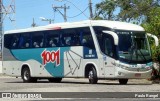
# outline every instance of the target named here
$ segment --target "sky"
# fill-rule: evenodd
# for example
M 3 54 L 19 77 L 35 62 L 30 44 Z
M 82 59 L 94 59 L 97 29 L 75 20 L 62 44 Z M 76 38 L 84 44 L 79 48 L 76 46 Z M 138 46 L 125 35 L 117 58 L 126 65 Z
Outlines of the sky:
M 4 31 L 9 30 L 19 29 L 31 27 L 32 22 L 34 17 L 35 22 L 37 25 L 38 26 L 43 26 L 48 24 L 49 22 L 40 20 L 40 17 L 43 17 L 47 19 L 51 19 L 55 21 L 51 23 L 55 23 L 64 22 L 64 20 L 62 16 L 58 11 L 56 12 L 55 13 L 52 7 L 53 5 L 56 6 L 64 6 L 65 3 L 68 7 L 69 5 L 69 9 L 67 9 L 67 21 L 69 22 L 80 21 L 89 19 L 90 16 L 89 11 L 89 7 L 87 10 L 89 0 L 65 0 L 62 2 L 60 2 L 56 0 L 15 0 L 15 15 L 11 14 L 5 17 L 4 22 Z M 96 4 L 101 2 L 103 0 L 92 0 L 93 6 L 92 5 L 93 10 L 93 14 L 95 11 L 95 6 Z M 3 0 L 3 3 L 6 8 L 10 3 L 13 0 Z M 8 17 L 15 18 L 15 21 L 11 22 Z M 82 14 L 78 16 L 77 15 L 83 12 L 86 8 L 86 11 Z M 63 14 L 63 9 L 59 9 L 60 10 Z M 74 17 L 75 15 L 77 17 Z

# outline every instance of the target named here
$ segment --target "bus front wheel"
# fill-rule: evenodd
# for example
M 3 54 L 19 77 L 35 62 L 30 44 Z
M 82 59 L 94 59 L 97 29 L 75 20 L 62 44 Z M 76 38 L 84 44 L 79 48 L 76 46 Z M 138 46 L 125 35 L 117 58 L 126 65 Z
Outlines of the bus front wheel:
M 89 83 L 92 84 L 96 84 L 98 80 L 97 75 L 95 68 L 92 67 L 89 71 L 88 75 Z
M 22 78 L 24 83 L 36 82 L 37 80 L 38 79 L 34 78 L 31 77 L 29 68 L 24 68 L 22 71 Z
M 129 79 L 119 79 L 119 84 L 125 85 L 126 83 L 127 85 L 128 80 Z

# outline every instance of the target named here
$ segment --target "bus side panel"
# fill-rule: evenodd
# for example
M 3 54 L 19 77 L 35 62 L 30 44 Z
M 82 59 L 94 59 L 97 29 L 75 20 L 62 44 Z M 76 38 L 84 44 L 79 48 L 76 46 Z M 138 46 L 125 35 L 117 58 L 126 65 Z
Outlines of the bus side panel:
M 28 65 L 31 73 L 32 78 L 33 77 L 49 77 L 50 74 L 48 72 L 43 65 L 39 62 L 33 59 L 31 59 L 27 61 L 24 61 L 22 65 Z
M 64 52 L 69 50 L 69 47 L 65 47 L 59 48 L 60 47 L 56 47 L 54 48 L 44 48 L 28 49 L 21 49 L 11 50 L 11 52 L 17 61 L 21 61 L 21 63 L 23 63 L 21 66 L 19 66 L 17 67 L 22 67 L 22 65 L 24 64 L 28 65 L 31 71 L 31 75 L 35 77 L 64 77 Z
M 73 47 L 64 47 L 58 48 L 60 47 L 50 48 L 46 48 L 26 49 L 19 49 L 11 50 L 10 54 L 8 55 L 12 57 L 13 58 L 7 59 L 5 59 L 9 61 L 4 61 L 4 67 L 9 68 L 4 72 L 8 72 L 6 73 L 13 76 L 21 76 L 21 70 L 23 65 L 28 65 L 30 69 L 32 78 L 33 77 L 84 77 L 85 68 L 86 64 L 91 63 L 94 65 L 97 71 L 97 75 L 100 77 L 103 77 L 103 70 L 101 69 L 99 64 L 100 62 L 97 58 L 97 55 L 94 54 L 97 54 L 92 51 L 94 50 L 88 49 L 85 47 L 79 46 L 75 46 Z M 95 55 L 96 57 L 93 57 L 89 58 L 90 55 Z M 58 57 L 59 55 L 59 59 Z
M 16 62 L 18 61 L 3 61 L 3 73 L 10 76 L 19 76 L 17 77 L 21 76 L 21 72 L 19 67 L 18 69 L 19 66 L 19 63 Z M 13 66 L 13 64 L 14 64 L 14 65 Z
M 108 56 L 104 56 L 107 58 L 103 61 L 103 65 L 105 72 L 105 78 L 114 78 L 115 76 L 115 66 L 113 65 L 115 60 L 115 59 L 112 58 Z
M 3 48 L 3 65 L 2 69 L 3 67 L 2 71 L 4 74 L 12 76 L 21 76 L 21 72 L 19 72 L 20 68 L 19 68 L 21 64 L 21 63 L 16 61 L 16 59 L 10 51 L 9 49 L 5 48 Z
M 81 73 L 83 69 L 83 64 L 82 66 L 83 62 L 82 64 L 83 56 L 83 47 L 81 46 L 73 46 L 75 47 L 70 47 L 72 48 L 68 51 L 64 52 L 64 76 L 67 77 L 75 77 L 79 76 L 77 77 L 82 77 L 82 73 Z

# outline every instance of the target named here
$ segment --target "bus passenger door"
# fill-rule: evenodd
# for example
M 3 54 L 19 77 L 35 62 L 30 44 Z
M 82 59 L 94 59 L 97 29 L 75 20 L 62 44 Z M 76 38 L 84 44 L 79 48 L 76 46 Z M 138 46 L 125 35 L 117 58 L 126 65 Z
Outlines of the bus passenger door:
M 114 55 L 115 51 L 114 53 L 114 41 L 112 36 L 108 34 L 104 34 L 103 37 L 104 35 L 103 40 L 103 45 L 104 49 L 102 50 L 104 54 L 105 54 L 103 58 L 104 60 L 103 66 L 105 69 L 104 68 L 105 72 L 104 70 L 105 74 L 105 77 L 108 78 L 113 77 L 116 75 L 114 74 L 115 70 L 114 65 L 112 63 L 114 60 L 115 53 Z
M 112 62 L 115 60 L 109 57 L 106 57 L 106 62 L 105 60 L 103 64 L 105 69 L 104 68 L 105 72 L 105 78 L 108 78 L 116 76 L 115 75 L 115 68 L 112 63 Z

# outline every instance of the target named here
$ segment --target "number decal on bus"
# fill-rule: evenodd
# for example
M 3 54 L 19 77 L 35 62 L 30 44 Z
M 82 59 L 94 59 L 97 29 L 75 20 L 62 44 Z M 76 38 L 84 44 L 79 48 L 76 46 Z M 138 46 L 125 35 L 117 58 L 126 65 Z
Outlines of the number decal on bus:
M 59 66 L 60 64 L 60 49 L 59 49 L 56 51 L 52 50 L 54 51 L 47 51 L 46 49 L 41 53 L 42 61 L 43 65 L 47 65 L 45 64 L 52 62 L 52 63 L 56 62 L 56 66 Z

